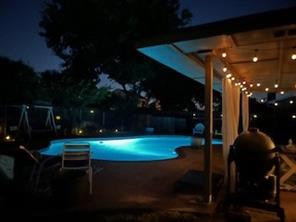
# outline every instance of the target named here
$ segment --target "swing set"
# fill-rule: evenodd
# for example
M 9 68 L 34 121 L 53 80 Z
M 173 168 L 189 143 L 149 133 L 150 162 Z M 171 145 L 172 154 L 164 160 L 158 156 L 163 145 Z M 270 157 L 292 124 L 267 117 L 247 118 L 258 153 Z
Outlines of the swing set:
M 53 106 L 34 105 L 30 106 L 23 104 L 21 105 L 10 105 L 0 106 L 0 140 L 6 142 L 11 142 L 15 141 L 15 139 L 21 135 L 28 136 L 30 139 L 33 133 L 48 133 L 53 132 L 55 135 L 57 132 L 57 128 L 53 112 Z M 34 122 L 39 128 L 32 127 Z M 44 113 L 46 115 L 40 115 Z M 43 120 L 45 116 L 45 121 Z

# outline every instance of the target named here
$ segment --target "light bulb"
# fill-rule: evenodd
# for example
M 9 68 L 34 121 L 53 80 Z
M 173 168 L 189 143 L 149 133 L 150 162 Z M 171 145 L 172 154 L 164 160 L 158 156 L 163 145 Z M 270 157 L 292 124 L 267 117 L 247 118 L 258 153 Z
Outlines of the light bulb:
M 274 84 L 274 88 L 278 88 L 279 85 L 278 84 Z
M 227 53 L 225 52 L 223 52 L 222 55 L 223 58 L 226 58 L 227 57 Z
M 227 71 L 227 67 L 223 67 L 223 72 L 226 72 Z
M 232 77 L 232 73 L 231 75 L 230 73 L 226 75 L 226 79 L 227 77 L 228 79 Z
M 284 91 L 281 91 L 280 94 L 284 94 Z
M 257 83 L 256 86 L 259 87 L 262 85 L 259 83 Z
M 258 58 L 257 53 L 258 49 L 255 49 L 255 54 L 253 58 L 252 57 L 253 62 L 257 62 L 258 60 Z
M 268 90 L 269 92 L 269 88 L 265 88 L 266 93 Z
M 296 60 L 296 54 L 294 52 L 291 56 L 292 61 L 293 60 Z

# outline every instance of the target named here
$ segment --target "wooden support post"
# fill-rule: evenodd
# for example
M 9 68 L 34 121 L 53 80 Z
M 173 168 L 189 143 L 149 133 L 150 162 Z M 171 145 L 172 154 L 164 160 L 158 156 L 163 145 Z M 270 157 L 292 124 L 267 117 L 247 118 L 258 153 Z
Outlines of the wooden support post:
M 212 110 L 213 104 L 213 74 L 212 55 L 207 55 L 205 59 L 205 139 L 204 162 L 204 179 L 205 185 L 204 183 L 205 189 L 205 202 L 210 203 L 212 202 L 212 142 L 213 120 L 213 108 Z

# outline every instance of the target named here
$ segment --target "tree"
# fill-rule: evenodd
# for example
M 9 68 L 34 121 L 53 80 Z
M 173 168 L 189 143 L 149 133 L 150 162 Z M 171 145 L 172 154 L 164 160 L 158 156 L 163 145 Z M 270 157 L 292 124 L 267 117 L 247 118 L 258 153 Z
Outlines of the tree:
M 80 122 L 79 116 L 82 109 L 88 106 L 100 106 L 110 95 L 110 91 L 106 88 L 102 88 L 98 89 L 92 81 L 87 79 L 78 81 L 72 78 L 72 76 L 66 73 L 60 73 L 56 71 L 46 71 L 41 74 L 41 83 L 43 90 L 43 98 L 45 98 L 49 101 L 56 106 L 60 106 L 64 108 L 67 116 L 71 123 L 75 125 Z
M 40 26 L 42 29 L 41 35 L 45 37 L 48 46 L 53 49 L 58 56 L 64 60 L 64 68 L 78 79 L 97 79 L 97 75 L 104 73 L 108 73 L 110 77 L 119 83 L 122 87 L 128 99 L 136 94 L 139 98 L 144 81 L 152 77 L 155 72 L 155 65 L 137 53 L 134 47 L 136 41 L 145 37 L 172 31 L 180 27 L 185 25 L 190 21 L 191 15 L 188 10 L 184 10 L 179 13 L 179 4 L 178 0 L 78 0 L 74 1 L 68 0 L 54 0 L 45 5 Z
M 38 93 L 40 89 L 40 78 L 32 68 L 21 61 L 14 61 L 4 57 L 0 57 L 0 71 L 1 75 L 0 80 L 0 104 L 29 104 L 36 100 L 40 98 Z

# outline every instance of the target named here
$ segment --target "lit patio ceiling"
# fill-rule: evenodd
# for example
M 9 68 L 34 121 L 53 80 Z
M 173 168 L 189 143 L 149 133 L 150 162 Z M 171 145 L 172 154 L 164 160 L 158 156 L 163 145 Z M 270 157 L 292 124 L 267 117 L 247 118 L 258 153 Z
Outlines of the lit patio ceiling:
M 214 56 L 213 62 L 214 70 L 214 90 L 221 91 L 221 86 L 220 80 L 228 74 L 234 77 L 233 82 L 239 84 L 245 83 L 242 88 L 246 87 L 246 91 L 266 92 L 268 87 L 268 92 L 291 91 L 296 91 L 296 61 L 291 58 L 294 53 L 296 58 L 296 7 L 291 8 L 251 15 L 208 24 L 182 29 L 175 33 L 154 38 L 151 38 L 138 44 L 137 48 L 140 52 L 157 61 L 199 82 L 204 83 L 204 69 L 203 67 L 205 55 L 212 53 Z M 258 56 L 258 62 L 253 62 L 253 56 Z M 228 55 L 225 57 L 221 56 L 224 51 Z M 228 71 L 223 70 L 225 66 Z

